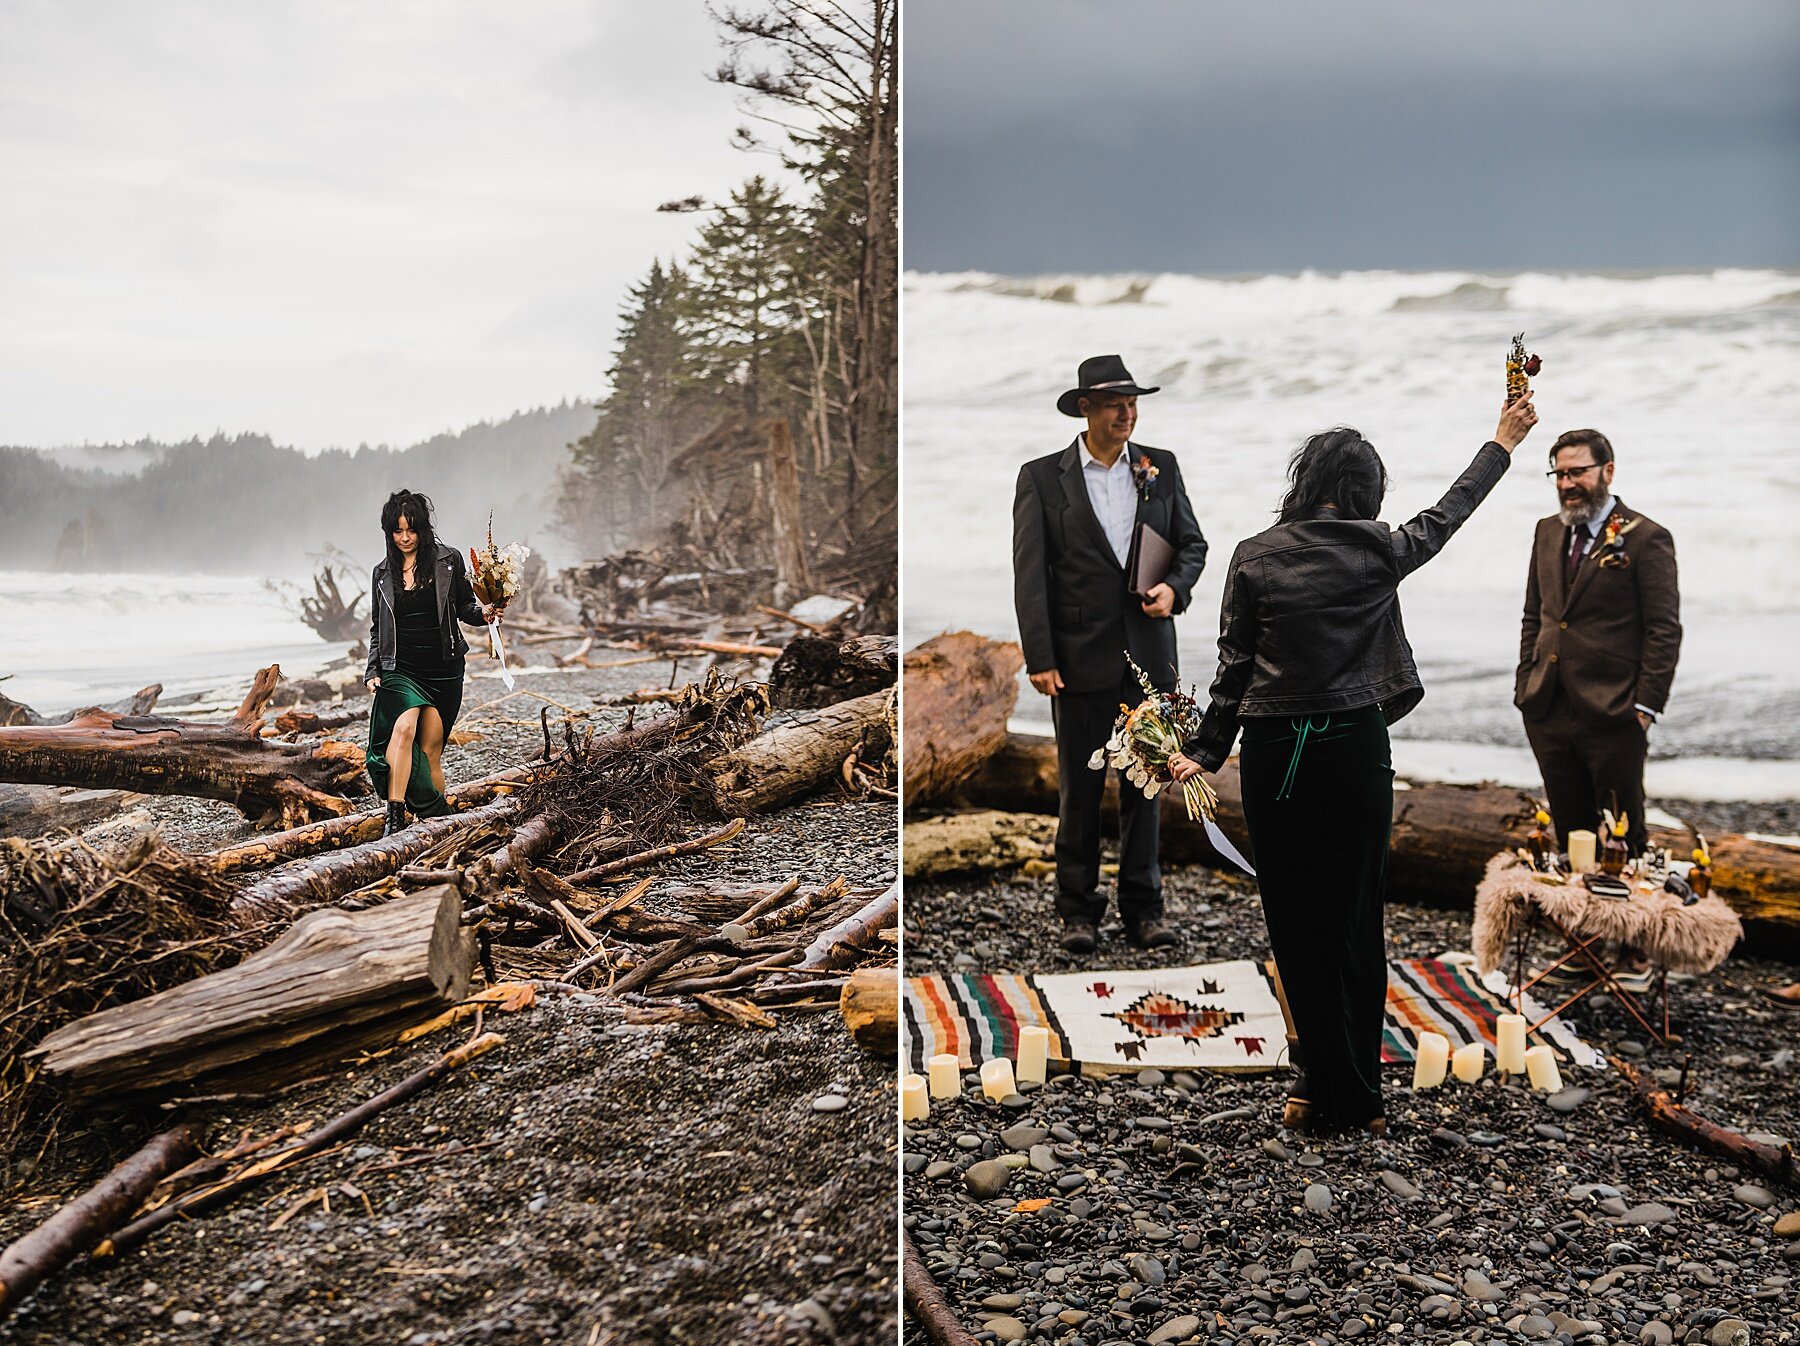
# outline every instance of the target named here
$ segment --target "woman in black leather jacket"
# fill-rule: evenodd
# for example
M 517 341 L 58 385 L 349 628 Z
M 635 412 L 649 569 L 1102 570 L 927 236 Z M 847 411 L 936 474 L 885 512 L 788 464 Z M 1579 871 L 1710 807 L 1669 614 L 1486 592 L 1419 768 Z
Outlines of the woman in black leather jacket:
M 1242 729 L 1240 765 L 1243 801 L 1272 948 L 1299 1041 L 1284 1126 L 1359 1125 L 1377 1134 L 1385 1131 L 1379 1071 L 1386 984 L 1383 904 L 1394 786 L 1387 726 L 1415 707 L 1423 692 L 1401 619 L 1396 587 L 1437 553 L 1498 482 L 1536 418 L 1528 395 L 1505 408 L 1496 432 L 1438 504 L 1395 529 L 1377 519 L 1388 480 L 1377 451 L 1354 430 L 1342 428 L 1314 436 L 1295 454 L 1278 523 L 1237 546 L 1224 584 L 1218 672 L 1201 730 L 1170 763 L 1177 780 L 1220 768 Z
M 467 644 L 457 623 L 483 624 L 489 614 L 473 594 L 460 552 L 437 541 L 431 520 L 431 504 L 425 496 L 403 489 L 389 496 L 380 516 L 388 554 L 373 570 L 370 593 L 371 617 L 366 684 L 374 697 L 365 762 L 379 794 L 388 800 L 386 835 L 405 828 L 407 807 L 418 817 L 447 814 L 441 750 L 460 711 Z

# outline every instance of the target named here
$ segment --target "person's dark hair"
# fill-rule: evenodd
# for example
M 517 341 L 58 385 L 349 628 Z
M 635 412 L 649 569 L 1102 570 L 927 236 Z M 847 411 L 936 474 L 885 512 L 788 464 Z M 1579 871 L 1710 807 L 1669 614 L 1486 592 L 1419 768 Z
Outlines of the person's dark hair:
M 1354 428 L 1340 427 L 1310 437 L 1294 454 L 1289 466 L 1289 489 L 1280 507 L 1279 523 L 1308 519 L 1322 506 L 1330 502 L 1343 519 L 1376 519 L 1389 484 L 1384 465 L 1374 448 Z
M 1594 429 L 1578 429 L 1563 432 L 1549 448 L 1548 461 L 1554 467 L 1557 454 L 1562 448 L 1586 447 L 1593 453 L 1595 462 L 1602 464 L 1614 462 L 1613 448 L 1604 434 Z
M 431 517 L 432 506 L 427 496 L 403 488 L 390 495 L 380 514 L 389 570 L 396 588 L 403 586 L 404 559 L 393 541 L 393 533 L 404 515 L 419 538 L 417 555 L 419 563 L 415 570 L 416 585 L 431 585 L 435 571 L 436 539 Z

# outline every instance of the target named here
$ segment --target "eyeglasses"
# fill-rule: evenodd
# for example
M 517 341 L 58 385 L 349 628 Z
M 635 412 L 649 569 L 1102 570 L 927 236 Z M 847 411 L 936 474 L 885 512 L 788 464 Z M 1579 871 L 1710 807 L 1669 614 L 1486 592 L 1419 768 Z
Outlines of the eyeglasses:
M 1604 465 L 1597 462 L 1575 467 L 1546 471 L 1546 476 L 1560 482 L 1581 476 L 1590 471 Z

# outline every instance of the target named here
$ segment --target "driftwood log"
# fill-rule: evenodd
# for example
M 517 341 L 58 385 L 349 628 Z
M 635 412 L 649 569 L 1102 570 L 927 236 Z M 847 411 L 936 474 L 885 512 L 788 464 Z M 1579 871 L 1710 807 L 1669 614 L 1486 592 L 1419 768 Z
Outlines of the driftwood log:
M 898 676 L 898 641 L 891 636 L 866 635 L 843 639 L 804 633 L 791 641 L 774 664 L 769 679 L 771 704 L 776 708 L 821 707 L 877 692 L 895 684 Z
M 231 720 L 219 725 L 187 722 L 162 717 L 122 715 L 96 708 L 81 712 L 65 725 L 0 727 L 0 781 L 122 789 L 161 794 L 179 794 L 226 800 L 254 819 L 272 815 L 291 825 L 352 810 L 347 797 L 364 788 L 363 748 L 334 740 L 308 745 L 273 743 L 261 738 L 262 713 L 280 678 L 278 665 L 259 670 L 250 691 Z
M 233 874 L 263 869 L 305 856 L 357 846 L 380 839 L 385 825 L 384 810 L 352 814 L 275 833 L 206 854 L 202 860 L 218 874 Z M 512 768 L 450 790 L 445 797 L 454 811 L 464 812 L 525 787 L 542 769 L 528 766 Z
M 818 791 L 840 776 L 845 760 L 854 754 L 861 760 L 875 760 L 891 749 L 896 705 L 892 688 L 804 714 L 768 730 L 713 761 L 710 804 L 719 817 L 738 817 L 777 809 Z
M 1396 790 L 1388 878 L 1388 896 L 1397 901 L 1439 907 L 1468 908 L 1489 857 L 1507 845 L 1523 845 L 1536 802 L 1527 792 L 1491 783 L 1473 785 L 1415 782 Z M 1708 837 L 1713 859 L 1713 887 L 1744 919 L 1746 950 L 1790 958 L 1800 953 L 1800 850 L 1730 835 Z M 1055 815 L 1058 801 L 1055 743 L 1050 737 L 1012 733 L 963 785 L 956 801 L 974 808 Z M 1190 821 L 1176 791 L 1162 795 L 1161 852 L 1165 862 L 1210 864 L 1238 873 L 1217 856 L 1198 823 Z M 1210 778 L 1220 797 L 1218 823 L 1253 863 L 1255 859 L 1243 818 L 1236 758 Z M 1693 845 L 1692 834 L 1653 827 L 1651 840 L 1681 855 Z M 1106 827 L 1116 830 L 1117 774 L 1109 772 L 1105 807 Z
M 888 966 L 857 969 L 844 984 L 839 1003 L 840 1013 L 853 1040 L 866 1051 L 888 1057 L 898 1055 L 898 1005 L 900 969 L 895 965 Z
M 177 1082 L 242 1078 L 250 1065 L 257 1080 L 280 1080 L 331 1056 L 354 1051 L 451 1005 L 466 992 L 472 968 L 472 945 L 460 928 L 461 900 L 456 890 L 446 887 L 408 895 L 356 913 L 330 909 L 308 913 L 271 944 L 243 962 L 132 1003 L 103 1010 L 57 1029 L 28 1053 L 70 1098 L 160 1089 Z
M 199 1140 L 194 1127 L 184 1124 L 161 1133 L 113 1169 L 101 1181 L 58 1210 L 54 1215 L 0 1252 L 0 1314 L 4 1314 L 43 1281 L 116 1232 L 164 1177 L 187 1165 L 199 1155 Z
M 1010 871 L 1033 859 L 1051 859 L 1057 823 L 1054 817 L 1036 813 L 1018 813 L 983 810 L 908 820 L 903 830 L 904 869 L 907 877 L 920 878 L 963 873 Z
M 98 709 L 120 716 L 137 716 L 149 714 L 161 696 L 163 685 L 158 683 L 147 686 L 130 696 L 100 707 L 83 708 L 48 716 L 41 715 L 28 705 L 0 695 L 0 726 L 49 726 L 68 723 L 93 709 Z
M 897 921 L 900 886 L 897 881 L 879 896 L 872 899 L 841 921 L 815 936 L 794 969 L 798 973 L 839 968 L 857 960 L 865 949 L 877 940 L 881 931 L 894 925 Z
M 144 796 L 124 791 L 36 785 L 0 785 L 0 837 L 35 838 L 60 829 L 76 829 L 107 818 L 140 802 Z
M 1003 745 L 1018 693 L 1017 676 L 1023 666 L 1023 656 L 1017 644 L 997 642 L 966 631 L 942 634 L 908 652 L 905 659 L 904 798 L 907 810 L 947 800 L 964 781 Z
M 283 865 L 246 887 L 233 902 L 241 910 L 288 906 L 309 907 L 329 903 L 358 888 L 397 873 L 413 859 L 455 835 L 484 826 L 510 823 L 523 811 L 523 800 L 508 795 L 463 813 L 421 820 L 392 837 L 382 837 L 329 854 L 300 859 Z
M 276 728 L 282 735 L 316 734 L 344 727 L 370 718 L 371 706 L 366 704 L 320 713 L 291 709 L 283 711 L 276 719 Z

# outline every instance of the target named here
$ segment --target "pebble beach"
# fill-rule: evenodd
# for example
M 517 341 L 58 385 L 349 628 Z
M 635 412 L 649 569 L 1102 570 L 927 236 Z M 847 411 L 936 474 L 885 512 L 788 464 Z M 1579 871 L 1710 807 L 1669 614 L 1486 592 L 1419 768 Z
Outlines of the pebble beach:
M 933 1102 L 930 1119 L 903 1128 L 905 1229 L 959 1315 L 980 1340 L 1122 1346 L 1126 1343 L 1350 1342 L 1766 1343 L 1800 1340 L 1800 1193 L 1653 1131 L 1625 1081 L 1611 1070 L 1564 1069 L 1565 1089 L 1550 1097 L 1494 1076 L 1414 1094 L 1409 1066 L 1387 1071 L 1388 1138 L 1297 1136 L 1278 1127 L 1288 1072 L 1255 1075 L 1147 1070 L 1096 1079 L 1063 1075 L 1002 1105 L 986 1102 L 972 1073 L 960 1098 Z M 1077 963 L 1058 949 L 1048 881 L 909 883 L 905 924 L 908 972 L 1027 972 L 1182 965 L 1267 954 L 1259 903 L 1252 883 L 1189 867 L 1164 873 L 1169 916 L 1181 943 L 1151 954 L 1132 948 L 1117 922 L 1103 926 L 1099 951 Z M 1605 1001 L 1579 1004 L 1570 1019 L 1587 1042 L 1676 1084 L 1687 1066 L 1687 1105 L 1771 1144 L 1800 1139 L 1800 1014 L 1760 999 L 1755 990 L 1793 980 L 1791 965 L 1734 956 L 1712 974 L 1673 986 L 1676 1045 L 1662 1049 L 1631 1035 L 1629 1017 Z M 1390 905 L 1387 924 L 1394 957 L 1422 957 L 1469 947 L 1470 914 Z

